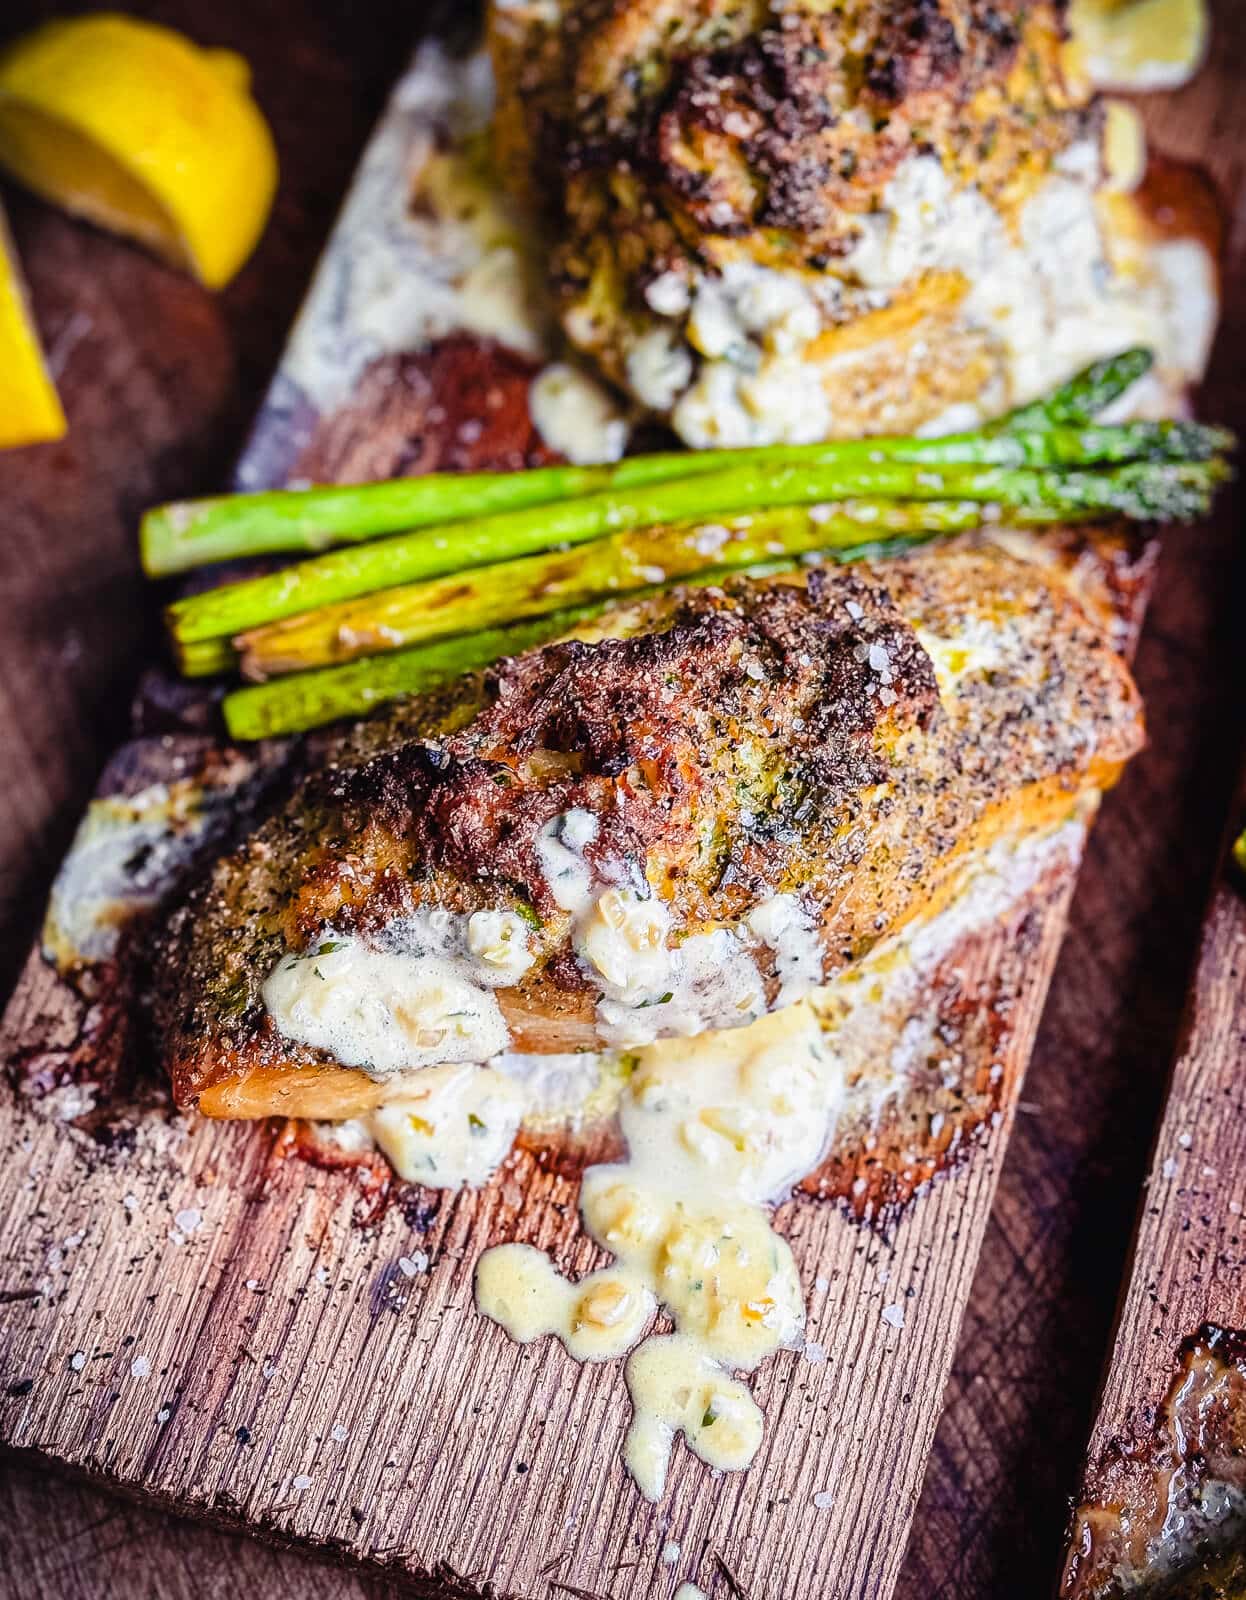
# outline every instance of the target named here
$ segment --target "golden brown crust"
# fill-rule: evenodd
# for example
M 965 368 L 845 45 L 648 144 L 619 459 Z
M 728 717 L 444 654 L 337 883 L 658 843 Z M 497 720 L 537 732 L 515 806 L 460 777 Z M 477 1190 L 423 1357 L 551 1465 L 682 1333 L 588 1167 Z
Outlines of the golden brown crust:
M 792 0 L 780 5 L 757 0 L 566 0 L 561 6 L 511 4 L 491 10 L 490 39 L 499 85 L 498 152 L 510 178 L 545 215 L 558 244 L 553 268 L 571 335 L 622 378 L 618 352 L 629 318 L 644 316 L 643 290 L 662 271 L 686 274 L 744 256 L 767 265 L 818 274 L 854 245 L 863 214 L 880 209 L 887 184 L 908 156 L 933 154 L 956 183 L 971 183 L 1005 212 L 1027 197 L 1061 151 L 1084 134 L 1094 111 L 1075 101 L 1059 70 L 1064 8 L 1060 0 Z
M 674 594 L 624 612 L 626 637 L 564 642 L 509 661 L 434 707 L 416 702 L 369 726 L 353 747 L 209 876 L 165 936 L 157 1008 L 179 1101 L 257 1068 L 323 1065 L 324 1058 L 279 1038 L 259 999 L 259 988 L 283 952 L 306 950 L 331 931 L 369 936 L 419 907 L 518 908 L 539 922 L 530 973 L 498 996 L 518 1049 L 557 1050 L 595 1044 L 595 988 L 571 949 L 569 916 L 556 906 L 535 848 L 541 828 L 574 808 L 589 811 L 599 826 L 584 855 L 602 882 L 633 880 L 666 902 L 675 936 L 738 923 L 763 899 L 793 892 L 817 918 L 828 974 L 948 890 L 963 852 L 1010 825 L 1040 825 L 1085 788 L 1108 782 L 1142 738 L 1137 695 L 1103 625 L 1071 591 L 1069 562 L 1045 566 L 972 541 L 888 563 L 814 572 L 805 586 L 777 580 Z M 985 628 L 1007 643 L 994 666 L 968 667 L 941 700 L 923 638 L 972 642 Z

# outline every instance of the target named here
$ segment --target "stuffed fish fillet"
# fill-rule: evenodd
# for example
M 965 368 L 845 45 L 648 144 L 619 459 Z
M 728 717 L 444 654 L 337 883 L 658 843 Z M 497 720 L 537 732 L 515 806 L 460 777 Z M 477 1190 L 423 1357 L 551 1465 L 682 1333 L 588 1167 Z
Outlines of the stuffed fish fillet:
M 1099 102 L 1071 65 L 1062 0 L 531 0 L 497 0 L 489 9 L 489 42 L 499 91 L 493 142 L 511 192 L 525 194 L 548 239 L 551 293 L 567 340 L 640 406 L 664 419 L 692 446 L 761 444 L 959 426 L 1032 398 L 1091 360 L 1138 343 L 1157 353 L 1148 404 L 1171 408 L 1201 361 L 1188 329 L 1212 321 L 1214 275 L 1200 253 L 1156 248 L 1148 207 L 1134 191 L 1145 162 L 1140 126 L 1124 107 Z
M 803 997 L 908 922 L 945 904 L 992 841 L 1058 824 L 1087 792 L 1106 786 L 1143 741 L 1140 700 L 1113 641 L 1114 611 L 1087 573 L 1108 570 L 1114 535 L 1076 535 L 1077 552 L 1017 534 L 915 552 L 900 559 L 674 592 L 620 608 L 575 636 L 506 661 L 435 699 L 414 700 L 346 737 L 329 764 L 204 879 L 164 930 L 157 962 L 156 1015 L 178 1100 L 214 1115 L 352 1116 L 384 1101 L 410 1072 L 437 1064 L 486 1061 L 505 1051 L 552 1053 L 639 1046 L 654 1039 L 741 1026 Z

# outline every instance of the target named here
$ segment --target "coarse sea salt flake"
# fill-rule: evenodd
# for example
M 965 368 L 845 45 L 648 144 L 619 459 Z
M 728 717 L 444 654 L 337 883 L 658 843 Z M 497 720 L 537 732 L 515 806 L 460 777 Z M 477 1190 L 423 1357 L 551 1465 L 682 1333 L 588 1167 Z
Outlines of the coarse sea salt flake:
M 82 1371 L 86 1364 L 87 1358 L 86 1353 L 82 1351 L 76 1351 L 70 1356 L 69 1365 L 72 1371 L 77 1372 Z
M 827 1490 L 822 1490 L 815 1493 L 812 1498 L 814 1506 L 821 1510 L 825 1510 L 830 1509 L 833 1504 L 833 1496 L 831 1491 Z
M 414 1277 L 427 1270 L 429 1259 L 425 1252 L 417 1251 L 408 1256 L 399 1257 L 398 1266 L 403 1275 L 409 1278 Z
M 292 1488 L 296 1491 L 303 1491 L 311 1487 L 313 1480 L 308 1474 L 299 1474 L 294 1477 L 292 1481 Z
M 180 1210 L 175 1214 L 174 1222 L 177 1230 L 184 1236 L 189 1236 L 199 1229 L 203 1220 L 201 1212 L 195 1207 Z
M 901 1329 L 904 1325 L 904 1311 L 902 1306 L 896 1302 L 884 1307 L 881 1312 L 881 1319 L 890 1326 L 896 1329 Z
M 130 1371 L 133 1378 L 140 1380 L 144 1380 L 151 1376 L 152 1369 L 150 1360 L 145 1356 L 139 1355 L 132 1361 Z

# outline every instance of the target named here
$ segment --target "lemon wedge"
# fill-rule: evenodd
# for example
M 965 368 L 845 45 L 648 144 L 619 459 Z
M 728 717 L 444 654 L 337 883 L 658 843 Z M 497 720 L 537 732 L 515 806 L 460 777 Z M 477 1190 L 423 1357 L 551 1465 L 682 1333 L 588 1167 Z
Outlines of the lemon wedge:
M 1071 0 L 1068 17 L 1071 39 L 1070 57 L 1074 73 L 1098 87 L 1134 92 L 1176 88 L 1188 81 L 1200 67 L 1207 49 L 1209 28 L 1206 0 Z
M 61 438 L 67 429 L 59 398 L 45 365 L 24 282 L 4 216 L 0 210 L 0 449 Z
M 17 41 L 0 58 L 0 164 L 36 193 L 100 226 L 135 239 L 212 288 L 226 283 L 250 254 L 266 222 L 276 185 L 277 162 L 270 130 L 250 94 L 247 63 L 231 52 L 201 49 L 170 29 L 109 12 L 47 23 Z

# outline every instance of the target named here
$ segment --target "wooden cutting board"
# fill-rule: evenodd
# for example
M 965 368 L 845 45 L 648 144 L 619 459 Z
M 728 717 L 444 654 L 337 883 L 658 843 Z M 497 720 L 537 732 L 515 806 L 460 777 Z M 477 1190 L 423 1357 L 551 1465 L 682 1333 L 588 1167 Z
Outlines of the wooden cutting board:
M 6 1312 L 0 1437 L 171 1503 L 401 1569 L 437 1592 L 457 1592 L 451 1569 L 476 1593 L 488 1576 L 501 1593 L 544 1592 L 551 1578 L 609 1594 L 664 1592 L 684 1575 L 731 1592 L 721 1564 L 751 1595 L 808 1593 L 815 1572 L 828 1592 L 885 1594 L 893 1581 L 1016 1097 L 1010 1092 L 991 1146 L 909 1211 L 889 1235 L 866 1232 L 835 1209 L 802 1200 L 785 1221 L 808 1280 L 827 1279 L 813 1297 L 811 1331 L 830 1353 L 817 1367 L 784 1357 L 763 1375 L 760 1396 L 770 1418 L 768 1453 L 745 1478 L 713 1481 L 694 1463 L 657 1513 L 644 1506 L 613 1463 L 622 1417 L 617 1375 L 604 1385 L 548 1347 L 520 1352 L 470 1314 L 470 1260 L 486 1240 L 538 1225 L 580 1265 L 586 1256 L 558 1216 L 574 1195 L 562 1182 L 519 1167 L 484 1194 L 389 1212 L 371 1232 L 355 1226 L 355 1180 L 312 1171 L 253 1130 L 172 1127 L 158 1115 L 138 1125 L 134 1147 L 101 1153 L 12 1103 L 2 1111 L 11 1227 L 4 1285 L 20 1295 Z M 99 1051 L 101 1023 L 32 963 L 5 1026 L 19 1048 Z M 1027 969 L 1007 1051 L 1010 1089 L 1026 1057 L 1063 910 L 1057 893 Z M 904 1294 L 904 1328 L 883 1323 L 878 1312 Z M 677 1564 L 656 1559 L 671 1539 L 682 1545 Z

